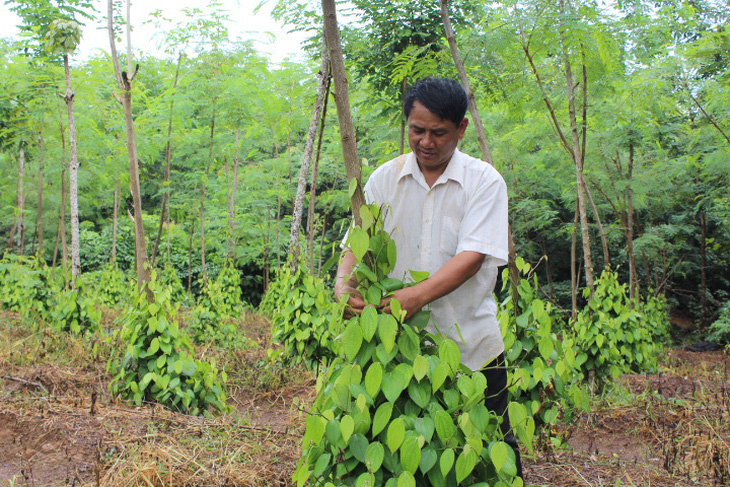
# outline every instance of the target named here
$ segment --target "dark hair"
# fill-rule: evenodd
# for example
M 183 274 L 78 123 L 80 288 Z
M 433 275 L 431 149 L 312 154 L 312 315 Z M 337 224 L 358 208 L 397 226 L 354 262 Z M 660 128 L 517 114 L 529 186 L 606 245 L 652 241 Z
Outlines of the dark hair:
M 452 79 L 427 77 L 412 85 L 406 94 L 403 105 L 403 112 L 407 119 L 415 101 L 419 101 L 431 112 L 443 120 L 450 120 L 458 127 L 464 118 L 468 105 L 468 100 L 466 92 L 458 82 Z

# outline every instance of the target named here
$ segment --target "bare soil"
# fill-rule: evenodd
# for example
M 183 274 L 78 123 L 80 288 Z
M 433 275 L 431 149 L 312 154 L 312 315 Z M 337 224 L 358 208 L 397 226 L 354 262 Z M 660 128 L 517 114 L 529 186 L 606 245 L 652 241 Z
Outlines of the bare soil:
M 102 363 L 63 366 L 44 360 L 22 362 L 0 358 L 0 487 L 9 486 L 289 486 L 298 456 L 306 409 L 314 394 L 314 377 L 302 371 L 280 373 L 254 368 L 264 358 L 266 342 L 260 347 L 241 354 L 229 362 L 229 394 L 232 413 L 211 419 L 181 415 L 152 404 L 137 407 L 117 402 L 107 394 L 108 377 Z M 564 427 L 567 444 L 531 454 L 523 451 L 524 468 L 528 484 L 559 486 L 701 486 L 730 485 L 730 383 L 728 376 L 729 357 L 721 352 L 694 353 L 671 349 L 662 360 L 662 370 L 654 374 L 624 376 L 595 408 Z M 263 321 L 251 327 L 250 334 L 265 342 Z M 15 318 L 2 313 L 0 321 Z

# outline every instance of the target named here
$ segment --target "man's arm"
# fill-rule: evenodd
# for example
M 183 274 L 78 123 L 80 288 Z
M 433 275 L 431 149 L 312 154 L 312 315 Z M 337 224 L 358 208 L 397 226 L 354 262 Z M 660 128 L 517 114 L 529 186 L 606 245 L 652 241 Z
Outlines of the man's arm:
M 450 293 L 459 287 L 478 272 L 485 258 L 484 254 L 472 251 L 463 251 L 450 259 L 435 273 L 425 280 L 411 287 L 404 288 L 394 292 L 393 296 L 385 299 L 381 304 L 386 312 L 390 312 L 389 300 L 395 298 L 400 302 L 401 308 L 407 312 L 406 319 L 411 317 L 424 306 Z
M 345 310 L 345 316 L 350 317 L 355 314 L 361 314 L 366 304 L 360 293 L 356 290 L 357 282 L 353 272 L 356 261 L 354 254 L 348 249 L 344 249 L 339 262 L 334 290 L 336 299 L 339 301 L 344 295 L 349 294 L 348 305 Z

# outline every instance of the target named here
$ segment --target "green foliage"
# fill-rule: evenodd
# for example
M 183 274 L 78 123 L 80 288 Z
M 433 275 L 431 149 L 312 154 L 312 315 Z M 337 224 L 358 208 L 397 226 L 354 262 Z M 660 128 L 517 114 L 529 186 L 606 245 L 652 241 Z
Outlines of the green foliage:
M 183 285 L 177 271 L 173 265 L 169 262 L 164 265 L 159 274 L 159 280 L 162 286 L 169 288 L 171 292 L 171 296 L 173 300 L 183 306 L 190 304 L 192 302 L 192 298 Z
M 43 318 L 47 317 L 53 308 L 53 296 L 63 288 L 60 280 L 54 278 L 52 270 L 36 257 L 19 256 L 12 254 L 6 254 L 0 261 L 0 304 L 4 309 L 18 312 L 22 315 Z
M 112 307 L 118 307 L 131 301 L 134 293 L 132 288 L 135 284 L 127 277 L 121 269 L 109 263 L 105 265 L 99 270 L 90 272 L 84 274 L 84 280 L 85 284 L 91 291 L 96 302 L 105 306 Z
M 712 323 L 709 329 L 708 339 L 724 345 L 730 345 L 730 300 L 722 306 L 717 320 Z
M 101 323 L 101 313 L 96 307 L 96 300 L 90 296 L 88 289 L 83 283 L 82 278 L 77 278 L 75 283 L 76 287 L 59 295 L 56 299 L 56 305 L 54 315 L 56 325 L 65 331 L 78 335 L 96 331 Z
M 424 330 L 430 318 L 428 312 L 420 312 L 407 322 L 403 322 L 404 312 L 395 300 L 390 301 L 393 314 L 384 314 L 376 306 L 395 289 L 402 287 L 403 283 L 386 277 L 395 264 L 396 254 L 394 243 L 379 223 L 379 207 L 362 207 L 363 227 L 350 230 L 348 245 L 357 258 L 356 271 L 367 305 L 361 315 L 346 322 L 341 337 L 341 353 L 318 383 L 317 396 L 307 419 L 302 454 L 294 478 L 298 485 L 337 486 L 364 485 L 395 486 L 457 486 L 464 485 L 497 486 L 522 485 L 521 480 L 513 480 L 516 473 L 514 452 L 501 438 L 499 419 L 484 406 L 486 380 L 482 372 L 472 372 L 462 365 L 460 351 L 456 343 L 440 335 L 435 336 Z M 524 406 L 515 403 L 510 415 L 521 438 L 531 441 L 529 429 L 522 427 L 527 415 Z
M 81 37 L 81 29 L 79 24 L 75 20 L 56 19 L 51 22 L 48 32 L 45 35 L 44 44 L 45 50 L 52 55 L 66 55 L 73 52 L 79 44 Z
M 646 320 L 647 316 L 657 317 L 656 308 L 658 304 L 652 302 L 649 306 L 650 314 L 646 316 L 642 312 L 640 303 L 630 301 L 627 295 L 626 285 L 619 283 L 617 273 L 605 269 L 595 284 L 595 293 L 591 299 L 588 288 L 584 292 L 584 297 L 590 299 L 587 305 L 578 315 L 573 327 L 576 338 L 576 346 L 587 359 L 581 360 L 583 372 L 589 377 L 602 381 L 609 377 L 628 372 L 638 372 L 655 368 L 662 348 L 661 341 L 666 335 L 666 329 L 662 323 L 656 324 Z
M 209 342 L 226 343 L 231 335 L 236 333 L 236 329 L 229 323 L 225 323 L 225 319 L 241 313 L 240 285 L 241 281 L 238 271 L 231 262 L 227 262 L 215 280 L 209 280 L 203 284 L 201 297 L 193 311 L 191 319 L 188 323 L 188 330 L 194 340 L 198 343 Z
M 127 346 L 122 357 L 114 356 L 109 359 L 107 369 L 116 373 L 109 387 L 111 392 L 137 404 L 147 401 L 155 401 L 175 410 L 196 415 L 209 413 L 209 409 L 224 411 L 228 409 L 223 388 L 227 378 L 225 371 L 219 372 L 214 363 L 193 359 L 194 348 L 188 336 L 180 330 L 175 319 L 177 308 L 172 305 L 169 288 L 160 287 L 153 270 L 151 280 L 136 298 L 134 304 L 122 318 L 124 322 L 121 329 L 113 335 Z M 147 299 L 148 293 L 153 296 L 152 302 Z
M 260 305 L 260 310 L 272 318 L 272 339 L 283 346 L 281 357 L 284 362 L 296 363 L 303 362 L 312 370 L 318 368 L 320 364 L 328 364 L 338 353 L 338 344 L 335 338 L 339 335 L 342 312 L 342 306 L 335 302 L 331 290 L 323 279 L 310 275 L 304 264 L 300 262 L 293 273 L 288 264 L 281 268 Z
M 537 428 L 540 438 L 552 436 L 551 427 L 570 419 L 575 408 L 588 409 L 588 399 L 579 385 L 581 376 L 580 367 L 587 357 L 577 348 L 573 337 L 559 337 L 553 330 L 555 310 L 552 304 L 539 298 L 539 289 L 536 275 L 532 274 L 532 267 L 521 258 L 515 263 L 523 276 L 518 287 L 519 300 L 516 307 L 510 296 L 500 304 L 498 315 L 505 344 L 505 355 L 507 363 L 515 367 L 512 373 L 512 382 L 509 388 L 513 400 L 524 405 L 528 413 L 532 414 L 532 426 Z M 503 271 L 503 292 L 510 285 L 509 268 Z

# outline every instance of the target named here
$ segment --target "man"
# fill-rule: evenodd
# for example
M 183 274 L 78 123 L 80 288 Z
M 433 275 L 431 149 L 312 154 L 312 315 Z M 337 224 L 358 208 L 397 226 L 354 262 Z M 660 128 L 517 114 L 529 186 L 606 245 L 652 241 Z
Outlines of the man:
M 502 428 L 517 457 L 518 475 L 522 476 L 519 452 L 506 415 L 507 399 L 507 378 L 503 359 L 504 345 L 496 315 L 496 305 L 493 295 L 499 266 L 507 264 L 508 254 L 507 189 L 501 175 L 490 165 L 461 152 L 456 148 L 468 125 L 466 114 L 468 99 L 462 87 L 455 80 L 428 78 L 413 85 L 405 97 L 403 109 L 407 119 L 410 153 L 385 163 L 372 174 L 364 188 L 365 199 L 385 206 L 384 228 L 396 242 L 398 259 L 391 277 L 406 280 L 409 270 L 429 271 L 429 278 L 413 286 L 396 291 L 394 295 L 409 317 L 427 305 L 431 311 L 431 330 L 435 327 L 459 345 L 463 363 L 473 370 L 483 369 L 488 383 L 486 407 L 504 417 Z M 356 260 L 351 252 L 345 251 L 340 261 L 335 288 L 337 298 L 349 293 L 348 312 L 360 314 L 366 304 L 350 278 Z M 388 312 L 390 304 L 385 300 L 381 305 Z

